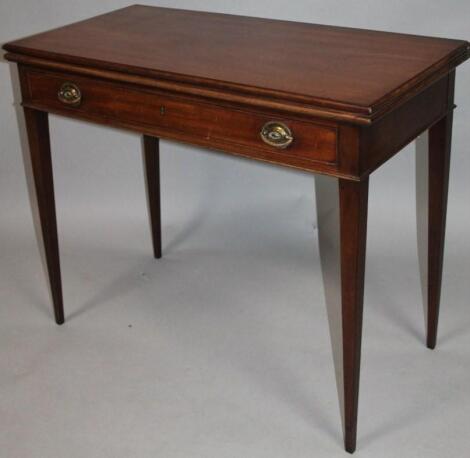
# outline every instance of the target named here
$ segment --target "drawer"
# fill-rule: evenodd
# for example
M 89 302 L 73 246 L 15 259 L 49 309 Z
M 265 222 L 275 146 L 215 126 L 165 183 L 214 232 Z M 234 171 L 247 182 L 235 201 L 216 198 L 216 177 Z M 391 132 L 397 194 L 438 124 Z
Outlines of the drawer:
M 305 164 L 311 162 L 318 162 L 334 165 L 337 160 L 337 131 L 335 126 L 318 124 L 296 119 L 294 120 L 211 103 L 155 91 L 150 89 L 127 85 L 86 77 L 45 72 L 37 70 L 27 70 L 25 74 L 28 89 L 23 102 L 27 105 L 43 109 L 92 120 L 127 127 L 138 130 L 155 132 L 156 136 L 190 142 L 229 151 L 246 156 L 308 168 Z

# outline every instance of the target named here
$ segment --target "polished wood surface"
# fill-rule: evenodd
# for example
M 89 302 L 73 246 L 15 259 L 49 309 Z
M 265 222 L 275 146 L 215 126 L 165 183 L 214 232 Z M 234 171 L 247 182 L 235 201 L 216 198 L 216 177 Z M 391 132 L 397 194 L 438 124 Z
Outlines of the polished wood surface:
M 453 90 L 454 81 L 451 76 L 447 75 L 408 101 L 367 128 L 361 130 L 361 155 L 359 176 L 367 176 L 397 153 L 420 134 L 454 109 L 453 101 L 449 100 L 448 93 Z
M 154 258 L 158 259 L 162 257 L 162 244 L 161 221 L 161 209 L 160 186 L 160 164 L 159 139 L 151 136 L 144 135 L 142 140 L 143 146 L 144 165 L 146 182 L 147 195 L 150 219 Z
M 344 422 L 345 429 L 344 442 L 346 451 L 353 453 L 356 447 L 359 387 L 362 329 L 365 264 L 367 229 L 368 201 L 369 179 L 358 182 L 339 180 L 340 219 L 341 290 L 342 302 L 343 365 L 344 389 Z
M 60 264 L 55 204 L 52 165 L 49 133 L 48 114 L 45 112 L 24 108 L 24 113 L 30 151 L 30 155 L 33 173 L 43 241 L 47 268 L 50 283 L 56 324 L 64 324 L 64 314 Z
M 27 82 L 27 91 L 23 95 L 23 105 L 103 122 L 116 122 L 139 131 L 145 126 L 152 130 L 155 134 L 204 146 L 214 146 L 234 154 L 242 154 L 250 157 L 297 166 L 307 169 L 316 169 L 319 163 L 329 170 L 337 170 L 337 125 L 325 121 L 316 123 L 303 121 L 292 117 L 275 116 L 276 121 L 282 121 L 290 127 L 295 137 L 293 144 L 287 149 L 277 149 L 264 143 L 260 137 L 260 132 L 265 123 L 273 120 L 272 115 L 235 108 L 224 107 L 181 96 L 177 97 L 150 90 L 68 74 L 46 72 L 34 70 L 24 70 L 24 77 Z M 82 100 L 79 106 L 67 105 L 60 101 L 57 95 L 61 85 L 70 80 L 80 88 L 82 95 Z M 348 175 L 348 171 L 344 169 L 344 175 Z
M 84 21 L 6 44 L 4 48 L 12 53 L 43 58 L 59 62 L 150 77 L 209 88 L 312 105 L 325 109 L 354 114 L 363 119 L 371 118 L 394 106 L 404 97 L 439 78 L 468 57 L 468 42 L 328 26 L 134 5 Z
M 453 111 L 446 116 L 429 129 L 429 167 L 428 226 L 428 274 L 427 283 L 428 293 L 427 338 L 426 342 L 429 349 L 434 349 L 436 345 L 441 293 L 443 263 L 449 180 L 452 130 L 453 122 Z M 454 84 L 448 94 L 449 103 L 453 103 L 454 97 Z M 452 81 L 456 78 L 454 72 L 450 77 Z
M 441 286 L 455 78 L 455 67 L 469 57 L 469 43 L 463 41 L 215 14 L 136 5 L 4 45 L 7 60 L 18 63 L 24 109 L 56 321 L 63 324 L 64 319 L 47 112 L 135 131 L 143 135 L 143 151 L 154 258 L 162 257 L 159 138 L 175 140 L 228 153 L 330 176 L 337 186 L 339 246 L 340 273 L 337 288 L 341 301 L 344 397 L 345 447 L 350 453 L 356 449 L 369 175 L 424 131 L 430 130 L 429 156 L 428 297 L 428 348 L 435 347 Z M 267 143 L 262 128 L 273 121 L 288 129 L 289 144 L 282 147 Z M 62 88 L 73 87 L 80 96 L 70 104 Z

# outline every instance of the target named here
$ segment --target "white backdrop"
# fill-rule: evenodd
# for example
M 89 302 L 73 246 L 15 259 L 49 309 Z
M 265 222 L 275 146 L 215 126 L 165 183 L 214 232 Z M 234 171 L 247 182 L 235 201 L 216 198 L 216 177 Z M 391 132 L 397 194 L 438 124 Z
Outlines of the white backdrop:
M 11 457 L 50 456 L 71 456 L 271 456 L 342 456 L 341 439 L 316 243 L 313 176 L 304 173 L 221 155 L 165 141 L 161 142 L 161 158 L 164 261 L 152 263 L 139 140 L 138 135 L 51 116 L 51 132 L 67 323 L 63 328 L 53 328 L 48 295 L 34 233 L 11 86 L 10 64 L 0 63 L 0 418 L 9 419 L 0 429 L 0 445 Z M 470 191 L 470 65 L 466 63 L 457 70 L 454 127 L 440 342 L 436 353 L 425 352 L 415 244 L 414 189 L 414 150 L 410 145 L 371 177 L 363 368 L 358 445 L 360 456 L 465 456 L 470 445 L 466 426 L 469 422 L 470 296 Z M 259 0 L 255 1 L 178 0 L 145 2 L 156 5 L 470 40 L 470 4 L 467 0 L 423 1 Z M 0 43 L 96 15 L 129 4 L 123 1 L 0 0 Z M 237 385 L 241 372 L 257 376 L 259 392 L 252 393 L 253 379 Z M 139 333 L 124 338 L 120 326 L 127 331 L 139 321 Z M 245 371 L 238 372 L 231 366 L 245 361 Z M 287 401 L 277 410 L 276 398 Z M 399 371 L 400 381 L 390 382 Z M 86 394 L 76 395 L 85 384 Z

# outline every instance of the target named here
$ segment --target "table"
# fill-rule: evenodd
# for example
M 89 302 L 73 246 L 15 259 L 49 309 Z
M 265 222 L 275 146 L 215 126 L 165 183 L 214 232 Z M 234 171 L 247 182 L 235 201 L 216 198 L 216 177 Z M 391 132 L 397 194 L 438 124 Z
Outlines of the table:
M 356 445 L 369 175 L 419 135 L 417 156 L 419 248 L 427 313 L 427 346 L 432 349 L 436 344 L 442 270 L 454 95 L 455 67 L 470 57 L 470 46 L 466 41 L 435 38 L 135 5 L 67 26 L 5 44 L 6 59 L 17 64 L 56 323 L 63 324 L 64 317 L 48 123 L 48 112 L 136 131 L 142 134 L 154 254 L 156 259 L 162 256 L 159 169 L 159 138 L 171 139 L 257 160 L 293 167 L 315 173 L 320 249 L 326 296 L 339 321 L 339 389 L 346 451 L 353 453 Z

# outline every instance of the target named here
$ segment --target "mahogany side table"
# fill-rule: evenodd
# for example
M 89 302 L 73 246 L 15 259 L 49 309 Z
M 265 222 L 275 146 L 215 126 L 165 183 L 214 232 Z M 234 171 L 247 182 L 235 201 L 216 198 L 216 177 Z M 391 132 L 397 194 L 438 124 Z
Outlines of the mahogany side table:
M 409 35 L 134 5 L 117 11 L 6 44 L 6 59 L 17 63 L 56 322 L 62 325 L 64 318 L 48 121 L 48 112 L 136 131 L 142 134 L 155 258 L 161 258 L 160 186 L 159 181 L 159 138 L 171 139 L 315 173 L 321 263 L 328 300 L 339 307 L 341 376 L 339 381 L 346 451 L 354 452 L 356 444 L 369 174 L 420 135 L 418 157 L 419 212 L 422 270 L 427 307 L 427 347 L 435 348 L 439 310 L 454 99 L 455 68 L 470 56 L 469 42 Z

